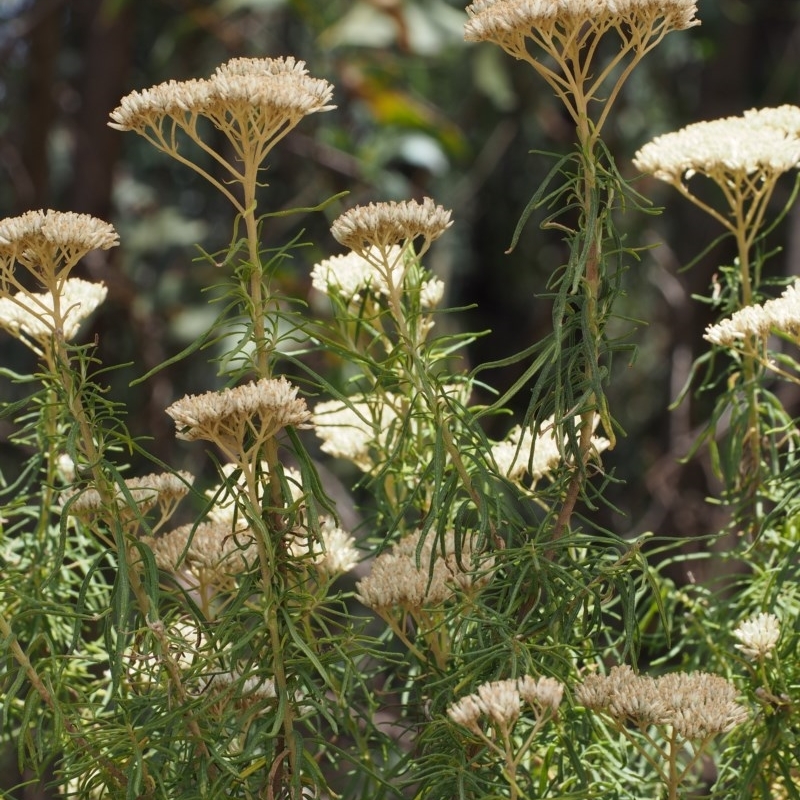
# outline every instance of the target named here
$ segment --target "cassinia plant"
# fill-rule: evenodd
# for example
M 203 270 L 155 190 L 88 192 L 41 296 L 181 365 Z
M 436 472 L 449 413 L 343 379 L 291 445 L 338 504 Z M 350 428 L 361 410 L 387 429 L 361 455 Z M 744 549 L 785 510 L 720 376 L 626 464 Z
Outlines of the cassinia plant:
M 614 354 L 630 346 L 611 336 L 629 250 L 615 226 L 615 212 L 646 205 L 622 177 L 600 136 L 626 79 L 666 34 L 699 25 L 691 0 L 477 0 L 467 8 L 466 39 L 494 43 L 536 69 L 563 102 L 575 128 L 575 149 L 560 156 L 522 214 L 514 244 L 528 218 L 547 208 L 544 226 L 562 231 L 571 255 L 545 287 L 553 308 L 553 333 L 516 355 L 465 373 L 458 359 L 471 334 L 439 332 L 445 286 L 423 263 L 430 248 L 451 227 L 451 213 L 429 198 L 352 207 L 333 220 L 330 232 L 344 250 L 311 268 L 312 291 L 328 295 L 330 316 L 312 319 L 299 298 L 283 295 L 279 272 L 300 242 L 265 251 L 264 171 L 271 151 L 305 116 L 330 110 L 334 88 L 293 58 L 233 59 L 205 80 L 173 81 L 127 95 L 111 115 L 111 127 L 138 135 L 212 184 L 233 206 L 233 233 L 228 250 L 207 257 L 219 266 L 218 320 L 192 350 L 226 342 L 229 349 L 208 372 L 208 392 L 176 398 L 167 409 L 179 440 L 201 443 L 219 473 L 216 486 L 196 486 L 194 476 L 157 462 L 151 475 L 132 475 L 127 462 L 147 459 L 146 445 L 125 430 L 125 407 L 109 395 L 93 344 L 77 344 L 81 323 L 105 300 L 106 286 L 70 276 L 85 254 L 119 245 L 113 226 L 92 217 L 47 209 L 0 221 L 0 327 L 31 350 L 27 374 L 1 373 L 25 397 L 2 408 L 26 462 L 0 486 L 0 612 L 2 737 L 32 781 L 45 780 L 53 796 L 88 798 L 589 798 L 798 797 L 800 471 L 796 421 L 780 402 L 779 381 L 799 382 L 800 290 L 796 284 L 770 300 L 762 276 L 774 186 L 800 162 L 800 108 L 764 109 L 661 136 L 638 151 L 635 166 L 672 184 L 735 238 L 738 257 L 712 301 L 725 317 L 708 329 L 708 368 L 699 390 L 716 393 L 717 405 L 704 436 L 725 483 L 735 541 L 723 556 L 739 567 L 725 585 L 676 587 L 645 559 L 646 537 L 626 540 L 601 529 L 592 518 L 610 480 L 601 460 L 620 434 L 605 393 Z M 349 463 L 362 523 L 347 531 L 318 466 L 321 459 Z M 524 361 L 522 378 L 489 405 L 475 405 L 473 388 L 494 365 Z M 527 412 L 499 443 L 486 438 L 484 423 L 520 391 L 531 393 Z M 697 175 L 710 178 L 720 191 L 719 207 L 692 190 Z M 638 669 L 642 642 L 652 663 Z M 664 544 L 662 563 L 679 557 Z M 319 363 L 340 365 L 320 375 Z

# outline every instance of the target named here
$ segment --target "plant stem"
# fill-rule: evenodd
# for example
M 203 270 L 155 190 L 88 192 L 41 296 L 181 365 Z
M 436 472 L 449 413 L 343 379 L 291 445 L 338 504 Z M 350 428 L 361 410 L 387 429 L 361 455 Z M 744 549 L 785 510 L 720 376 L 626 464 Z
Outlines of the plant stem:
M 12 655 L 23 670 L 34 689 L 51 711 L 57 714 L 66 731 L 71 737 L 71 742 L 75 748 L 85 750 L 91 753 L 96 761 L 113 777 L 117 784 L 118 788 L 123 789 L 127 786 L 127 778 L 115 763 L 96 750 L 80 733 L 77 727 L 67 716 L 60 713 L 57 701 L 49 690 L 17 640 L 8 621 L 0 609 L 0 634 L 3 640 L 7 642 Z
M 554 525 L 552 543 L 560 539 L 568 527 L 585 479 L 585 467 L 591 451 L 591 442 L 595 424 L 595 417 L 603 400 L 592 393 L 588 399 L 589 408 L 581 414 L 580 434 L 577 463 L 573 466 L 566 493 Z M 598 214 L 593 230 L 583 230 L 583 237 L 591 237 L 587 255 L 583 284 L 585 295 L 584 300 L 586 312 L 583 335 L 592 337 L 597 343 L 601 337 L 597 316 L 597 303 L 600 291 L 600 267 L 602 256 L 600 229 L 600 214 Z M 580 224 L 585 224 L 591 217 L 591 209 L 596 191 L 596 158 L 594 152 L 594 139 L 586 107 L 586 99 L 581 96 L 580 116 L 577 128 L 580 149 L 583 181 Z M 599 365 L 586 362 L 584 366 L 584 376 L 592 384 Z M 584 238 L 579 235 L 573 239 L 572 247 L 580 247 Z M 593 345 L 590 352 L 597 352 L 597 348 Z M 613 437 L 611 431 L 606 432 Z M 580 102 L 577 96 L 575 102 Z

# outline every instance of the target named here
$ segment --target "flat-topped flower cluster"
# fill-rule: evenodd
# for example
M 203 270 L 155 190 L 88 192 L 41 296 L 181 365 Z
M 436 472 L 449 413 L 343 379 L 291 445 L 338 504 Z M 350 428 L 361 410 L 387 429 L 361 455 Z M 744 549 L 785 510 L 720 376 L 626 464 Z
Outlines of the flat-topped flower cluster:
M 627 665 L 612 667 L 608 675 L 590 674 L 575 689 L 575 701 L 589 709 L 606 714 L 620 724 L 631 724 L 645 729 L 650 726 L 670 726 L 683 740 L 702 742 L 729 731 L 746 720 L 749 715 L 747 708 L 738 702 L 738 692 L 735 686 L 723 677 L 703 672 L 686 673 L 682 672 L 670 673 L 656 678 L 637 674 Z
M 474 550 L 472 542 L 467 539 L 456 548 L 455 534 L 451 531 L 440 537 L 431 531 L 425 535 L 419 530 L 400 540 L 392 549 L 379 555 L 373 563 L 370 574 L 357 583 L 357 597 L 365 605 L 376 610 L 399 609 L 414 611 L 441 606 L 459 591 L 468 592 L 486 585 L 490 581 L 494 564 L 494 557 Z
M 742 343 L 749 337 L 764 338 L 772 331 L 776 331 L 797 337 L 800 333 L 800 281 L 796 281 L 777 298 L 742 308 L 715 324 L 707 326 L 704 337 L 707 341 L 722 347 L 734 347 Z
M 76 337 L 81 324 L 107 298 L 107 287 L 101 282 L 91 282 L 69 276 L 75 265 L 91 251 L 109 249 L 118 245 L 120 239 L 112 225 L 90 215 L 46 209 L 28 211 L 19 216 L 0 220 L 0 326 L 39 355 L 51 354 L 54 341 L 67 342 Z M 44 292 L 32 291 L 18 272 L 19 268 L 32 277 Z
M 542 676 L 535 678 L 528 674 L 520 678 L 492 681 L 480 685 L 475 693 L 464 696 L 450 706 L 447 711 L 448 717 L 454 722 L 476 733 L 482 732 L 479 722 L 482 717 L 506 730 L 513 726 L 523 710 L 523 704 L 527 704 L 536 714 L 549 713 L 552 717 L 558 710 L 563 696 L 564 686 L 555 679 Z
M 640 170 L 668 183 L 681 185 L 696 175 L 704 175 L 724 187 L 732 187 L 743 181 L 746 176 L 755 176 L 759 181 L 795 169 L 800 161 L 800 109 L 791 105 L 777 108 L 752 109 L 742 115 L 693 123 L 675 132 L 663 134 L 642 147 L 634 156 L 634 164 Z
M 285 128 L 291 128 L 306 115 L 331 109 L 332 87 L 327 81 L 310 76 L 304 62 L 289 58 L 235 58 L 218 67 L 209 79 L 171 80 L 143 90 L 132 92 L 120 100 L 120 105 L 112 112 L 110 126 L 119 130 L 143 133 L 149 128 L 158 130 L 166 118 L 183 128 L 194 130 L 199 117 L 208 117 L 223 133 L 240 142 L 245 131 L 232 131 L 234 119 L 247 119 L 249 132 L 260 131 L 263 143 Z

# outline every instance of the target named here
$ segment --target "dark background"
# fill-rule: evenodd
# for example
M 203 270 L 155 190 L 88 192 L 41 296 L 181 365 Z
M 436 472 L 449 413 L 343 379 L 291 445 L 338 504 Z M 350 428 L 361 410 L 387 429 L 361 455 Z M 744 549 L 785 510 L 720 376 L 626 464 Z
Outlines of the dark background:
M 126 93 L 172 78 L 203 77 L 230 57 L 293 55 L 306 61 L 312 74 L 334 83 L 337 110 L 305 119 L 272 155 L 262 202 L 265 209 L 312 205 L 346 188 L 350 196 L 324 213 L 275 221 L 266 229 L 266 245 L 279 244 L 303 229 L 312 246 L 298 252 L 285 276 L 286 290 L 306 298 L 311 264 L 340 250 L 328 232 L 329 220 L 353 203 L 430 195 L 453 211 L 455 224 L 428 261 L 447 281 L 450 305 L 477 306 L 452 319 L 462 330 L 492 330 L 469 350 L 468 366 L 509 355 L 544 335 L 550 327 L 550 307 L 537 296 L 566 255 L 560 238 L 529 224 L 515 253 L 504 254 L 521 211 L 551 163 L 531 150 L 567 152 L 573 133 L 558 104 L 533 70 L 490 45 L 466 45 L 462 40 L 464 3 L 441 0 L 270 0 L 199 2 L 188 0 L 3 0 L 0 11 L 0 216 L 46 207 L 89 213 L 114 222 L 123 237 L 121 248 L 86 259 L 84 274 L 109 284 L 109 300 L 91 322 L 104 363 L 133 363 L 109 378 L 114 394 L 129 403 L 128 425 L 135 435 L 151 437 L 154 454 L 177 468 L 198 469 L 199 452 L 176 442 L 164 408 L 181 394 L 214 388 L 218 378 L 196 357 L 133 388 L 127 384 L 190 343 L 212 320 L 202 289 L 217 279 L 213 267 L 197 260 L 196 242 L 210 252 L 225 246 L 230 236 L 231 210 L 202 180 L 134 135 L 107 128 L 108 114 Z M 667 212 L 660 216 L 627 213 L 618 220 L 631 245 L 661 244 L 630 263 L 622 312 L 643 322 L 631 327 L 638 354 L 632 363 L 617 359 L 610 388 L 613 412 L 628 434 L 604 460 L 624 482 L 611 495 L 624 514 L 603 513 L 603 523 L 623 534 L 697 535 L 719 529 L 720 515 L 704 499 L 717 488 L 704 456 L 679 464 L 708 412 L 708 400 L 689 399 L 675 411 L 667 411 L 703 347 L 701 335 L 711 313 L 690 295 L 707 294 L 715 272 L 733 256 L 724 242 L 688 272 L 679 271 L 721 233 L 716 224 L 661 183 L 643 178 L 636 188 Z M 671 35 L 636 69 L 604 135 L 623 173 L 634 175 L 630 157 L 649 138 L 693 121 L 740 113 L 750 107 L 797 103 L 800 3 L 787 0 L 700 0 L 701 26 Z M 775 275 L 800 273 L 796 215 L 790 215 L 771 241 L 784 249 L 769 264 Z M 3 334 L 0 344 L 5 361 L 23 369 L 30 356 Z M 509 386 L 519 372 L 512 368 L 490 375 L 499 389 Z M 490 436 L 501 439 L 511 423 L 500 418 L 490 428 Z M 789 176 L 776 192 L 776 211 L 792 189 Z M 6 442 L 2 452 L 6 465 L 20 456 Z M 520 415 L 526 406 L 524 391 L 515 402 Z M 0 392 L 12 396 L 15 388 L 3 381 Z

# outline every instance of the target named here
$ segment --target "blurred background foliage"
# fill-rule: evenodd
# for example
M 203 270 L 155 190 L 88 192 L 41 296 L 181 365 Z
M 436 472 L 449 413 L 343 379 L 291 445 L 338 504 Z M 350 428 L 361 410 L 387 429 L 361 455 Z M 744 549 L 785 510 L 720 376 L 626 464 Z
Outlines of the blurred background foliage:
M 277 217 L 265 227 L 265 247 L 276 247 L 301 233 L 310 246 L 297 249 L 283 271 L 284 291 L 308 300 L 311 313 L 325 313 L 324 304 L 309 294 L 311 265 L 340 250 L 328 232 L 329 220 L 352 204 L 429 195 L 453 211 L 455 225 L 432 252 L 428 263 L 447 282 L 449 305 L 469 307 L 447 322 L 463 330 L 488 331 L 468 351 L 469 366 L 511 355 L 541 337 L 550 327 L 550 306 L 542 297 L 549 276 L 567 256 L 559 234 L 529 224 L 514 252 L 506 254 L 518 217 L 552 164 L 544 152 L 564 153 L 572 146 L 573 131 L 560 106 L 534 71 L 490 45 L 466 45 L 462 38 L 465 2 L 446 0 L 0 0 L 0 216 L 40 207 L 91 213 L 117 225 L 123 246 L 84 263 L 85 275 L 109 285 L 109 300 L 92 322 L 104 364 L 130 364 L 109 376 L 112 392 L 129 404 L 128 424 L 135 435 L 149 437 L 154 455 L 176 468 L 202 470 L 201 452 L 176 443 L 164 409 L 175 397 L 219 386 L 202 352 L 132 388 L 129 383 L 188 345 L 207 329 L 216 314 L 203 290 L 214 283 L 216 266 L 200 258 L 196 243 L 212 254 L 229 241 L 233 215 L 220 196 L 197 177 L 135 136 L 107 128 L 108 114 L 125 94 L 173 78 L 203 77 L 231 57 L 294 55 L 335 85 L 336 111 L 308 118 L 273 152 L 262 207 L 272 210 L 311 206 L 344 189 L 350 195 L 321 213 Z M 714 312 L 691 297 L 709 294 L 720 266 L 733 258 L 727 241 L 714 248 L 689 271 L 679 271 L 721 234 L 708 217 L 650 178 L 635 185 L 655 206 L 668 205 L 664 215 L 625 214 L 620 222 L 632 246 L 651 246 L 626 274 L 630 342 L 637 346 L 636 358 L 615 364 L 610 393 L 612 409 L 627 434 L 603 461 L 621 481 L 610 494 L 621 513 L 599 510 L 600 524 L 624 535 L 651 530 L 662 536 L 698 536 L 721 528 L 725 512 L 705 502 L 715 483 L 704 454 L 680 464 L 708 407 L 702 398 L 689 399 L 673 412 L 666 410 L 688 378 L 692 361 L 703 349 L 701 334 Z M 694 121 L 739 113 L 750 107 L 799 103 L 800 5 L 796 0 L 699 0 L 700 27 L 669 36 L 638 68 L 618 104 L 605 138 L 623 174 L 634 176 L 630 157 L 649 138 Z M 782 248 L 770 263 L 775 274 L 800 274 L 800 212 L 794 212 L 772 235 L 771 245 Z M 512 384 L 524 364 L 489 372 L 488 378 L 500 391 Z M 0 434 L 3 467 L 20 462 L 3 421 Z M 4 365 L 29 357 L 4 336 L 1 344 Z M 514 423 L 497 417 L 488 433 L 499 440 Z M 791 191 L 790 177 L 776 198 L 776 209 Z M 524 390 L 515 400 L 520 417 L 527 406 Z M 13 397 L 14 385 L 3 379 L 0 393 Z M 797 403 L 789 397 L 788 410 L 797 415 Z

